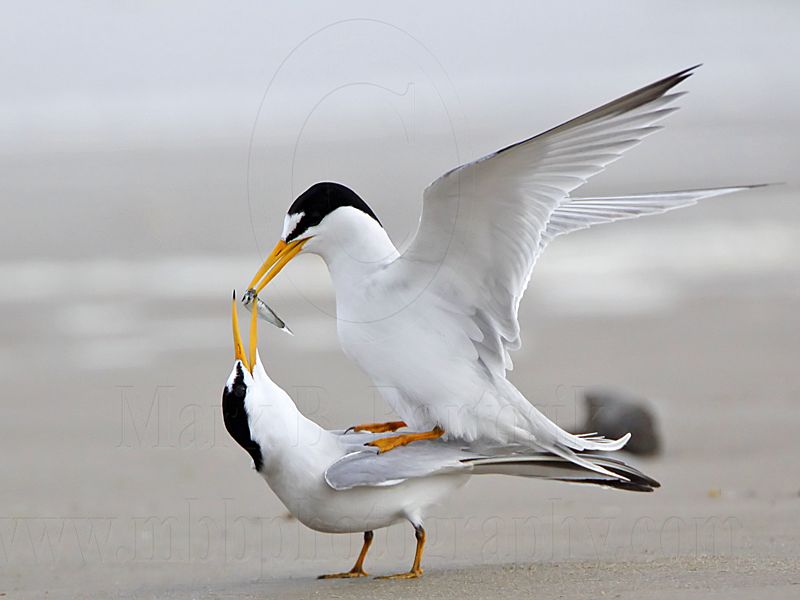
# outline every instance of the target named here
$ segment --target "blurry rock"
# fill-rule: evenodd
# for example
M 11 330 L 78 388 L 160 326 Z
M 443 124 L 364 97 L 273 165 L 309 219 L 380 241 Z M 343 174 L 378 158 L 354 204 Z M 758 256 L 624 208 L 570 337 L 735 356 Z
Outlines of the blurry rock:
M 659 454 L 662 445 L 656 418 L 645 400 L 619 390 L 607 389 L 593 389 L 585 392 L 588 419 L 582 430 L 588 432 L 595 432 L 608 438 L 616 439 L 630 432 L 631 438 L 624 449 L 635 455 L 651 456 Z

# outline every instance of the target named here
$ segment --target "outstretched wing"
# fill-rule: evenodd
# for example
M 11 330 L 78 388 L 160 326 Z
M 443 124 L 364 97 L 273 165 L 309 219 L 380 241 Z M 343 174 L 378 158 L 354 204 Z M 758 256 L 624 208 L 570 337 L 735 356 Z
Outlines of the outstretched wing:
M 702 199 L 764 186 L 765 184 L 651 193 L 627 196 L 568 199 L 553 212 L 541 237 L 539 252 L 555 237 L 599 224 L 634 218 L 647 215 L 663 213 L 678 208 L 694 205 Z
M 402 256 L 408 268 L 424 269 L 428 287 L 450 303 L 450 309 L 471 318 L 477 327 L 473 333 L 481 360 L 495 375 L 512 366 L 507 352 L 520 346 L 517 309 L 540 251 L 546 242 L 548 225 L 561 206 L 570 201 L 569 194 L 648 135 L 660 129 L 654 124 L 675 110 L 670 103 L 683 94 L 668 91 L 691 75 L 692 67 L 654 83 L 543 133 L 448 172 L 426 188 L 422 214 L 416 235 Z

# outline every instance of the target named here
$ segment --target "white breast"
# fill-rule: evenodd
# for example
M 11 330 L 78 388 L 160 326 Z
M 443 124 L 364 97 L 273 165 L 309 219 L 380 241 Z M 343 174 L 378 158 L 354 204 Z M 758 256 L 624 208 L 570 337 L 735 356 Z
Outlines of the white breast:
M 321 446 L 317 448 L 311 447 L 286 448 L 280 455 L 272 459 L 269 469 L 264 470 L 263 475 L 268 484 L 293 516 L 309 528 L 326 533 L 347 533 L 360 532 L 382 528 L 404 520 L 420 523 L 430 507 L 440 502 L 448 495 L 463 485 L 470 476 L 465 474 L 452 474 L 409 480 L 398 485 L 382 487 L 362 487 L 339 491 L 333 489 L 324 481 L 324 470 L 341 456 Z

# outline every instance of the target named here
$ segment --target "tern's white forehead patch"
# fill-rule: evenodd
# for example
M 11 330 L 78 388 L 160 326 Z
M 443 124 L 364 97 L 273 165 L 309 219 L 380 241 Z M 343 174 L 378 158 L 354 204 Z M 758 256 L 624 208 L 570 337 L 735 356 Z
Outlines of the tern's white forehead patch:
M 297 226 L 299 222 L 305 214 L 303 211 L 298 213 L 288 214 L 285 216 L 283 229 L 281 239 L 286 240 L 288 236 L 290 236 Z

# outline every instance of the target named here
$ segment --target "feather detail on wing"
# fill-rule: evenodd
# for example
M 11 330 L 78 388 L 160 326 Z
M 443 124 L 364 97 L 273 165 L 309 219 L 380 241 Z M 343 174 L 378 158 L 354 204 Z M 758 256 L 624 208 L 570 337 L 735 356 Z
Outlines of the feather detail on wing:
M 520 446 L 479 450 L 470 448 L 458 440 L 446 441 L 437 440 L 417 442 L 382 454 L 362 447 L 347 454 L 328 468 L 325 473 L 326 483 L 336 491 L 365 486 L 393 486 L 408 480 L 446 474 L 498 474 L 577 483 L 586 483 L 632 491 L 650 491 L 660 486 L 658 482 L 620 460 L 604 454 L 585 452 L 580 454 L 580 465 L 573 460 L 544 452 L 533 452 Z
M 548 131 L 448 172 L 425 190 L 422 214 L 416 235 L 401 257 L 412 275 L 441 298 L 449 310 L 464 315 L 475 323 L 471 333 L 481 361 L 492 373 L 502 376 L 511 365 L 508 352 L 520 346 L 517 310 L 555 211 L 570 201 L 569 194 L 644 138 L 660 128 L 654 124 L 677 109 L 670 106 L 682 93 L 668 94 L 669 90 L 691 75 L 692 67 L 627 95 Z M 568 215 L 560 214 L 556 223 L 565 223 Z
M 586 483 L 633 491 L 651 491 L 661 486 L 658 482 L 631 466 L 618 459 L 595 453 L 583 453 L 582 458 L 610 474 L 599 473 L 596 469 L 588 471 L 573 461 L 543 454 L 519 455 L 504 457 L 491 457 L 465 461 L 473 467 L 472 474 L 500 474 L 577 483 Z
M 557 236 L 588 228 L 594 225 L 635 218 L 647 215 L 660 214 L 671 210 L 696 204 L 699 200 L 763 186 L 753 185 L 651 193 L 626 196 L 569 199 L 554 210 L 541 237 L 539 251 L 541 252 L 549 242 Z
M 466 470 L 461 460 L 466 457 L 477 457 L 478 455 L 465 453 L 463 442 L 418 441 L 379 455 L 376 449 L 362 446 L 350 452 L 331 465 L 325 472 L 326 482 L 333 488 L 339 490 L 362 486 L 380 486 L 395 485 L 408 479 Z

